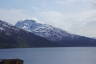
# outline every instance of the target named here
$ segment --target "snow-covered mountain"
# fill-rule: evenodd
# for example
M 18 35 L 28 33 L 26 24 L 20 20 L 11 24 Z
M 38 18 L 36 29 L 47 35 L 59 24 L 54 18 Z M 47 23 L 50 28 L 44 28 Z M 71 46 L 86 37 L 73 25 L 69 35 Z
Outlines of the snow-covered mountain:
M 31 23 L 28 24 L 26 24 L 26 21 L 23 25 L 22 22 L 24 21 L 20 22 L 19 21 L 19 25 L 17 22 L 17 26 L 19 26 L 19 28 L 9 24 L 6 22 L 0 20 L 0 48 L 24 48 L 29 47 L 27 48 L 32 47 L 64 47 L 77 46 L 75 47 L 80 46 L 80 47 L 83 46 L 96 46 L 96 39 L 94 39 L 82 36 L 77 35 L 73 35 L 64 31 L 61 30 L 57 28 L 55 28 L 49 25 L 37 23 L 36 22 L 31 20 L 31 22 L 29 20 L 25 20 Z M 20 28 L 22 27 L 23 29 Z M 50 40 L 47 40 L 48 39 Z
M 34 20 L 26 20 L 22 21 L 16 22 L 18 23 L 14 26 L 16 26 L 23 29 L 31 32 L 35 34 L 45 38 L 52 41 L 59 41 L 65 39 L 71 38 L 71 39 L 75 36 L 71 34 L 70 34 L 65 31 L 62 30 L 58 28 L 56 28 L 50 25 L 46 24 L 42 24 L 38 23 Z M 70 37 L 69 38 L 69 36 L 70 36 Z
M 30 32 L 24 30 L 16 27 L 10 24 L 8 24 L 8 23 L 1 20 L 0 21 L 0 48 L 19 48 L 32 47 L 41 47 L 50 46 L 51 44 L 52 43 L 48 40 L 42 37 L 36 35 Z
M 34 20 L 25 20 L 21 21 L 17 22 L 18 23 L 14 26 L 16 26 L 27 31 L 34 33 L 34 34 L 42 37 L 47 39 L 48 40 L 53 41 L 51 42 L 55 43 L 55 46 L 61 46 L 59 47 L 66 46 L 95 46 L 96 45 L 95 42 L 96 44 L 96 39 L 94 39 L 83 36 L 72 34 L 69 33 L 58 28 L 56 28 L 50 25 L 38 23 Z

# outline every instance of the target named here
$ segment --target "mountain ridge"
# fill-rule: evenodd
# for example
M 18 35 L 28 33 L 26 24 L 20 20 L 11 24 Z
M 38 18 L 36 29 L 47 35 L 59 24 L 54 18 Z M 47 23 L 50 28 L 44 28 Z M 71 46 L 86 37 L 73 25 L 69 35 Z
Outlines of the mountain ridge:
M 27 20 L 29 19 L 21 21 L 20 21 L 15 24 L 16 27 L 26 30 L 33 33 L 37 35 L 45 38 L 52 41 L 59 41 L 67 38 L 74 39 L 74 37 L 77 38 L 75 37 L 79 38 L 77 37 L 81 35 L 79 35 L 68 33 L 68 32 L 63 30 L 59 28 L 54 27 L 51 25 L 38 23 L 34 20 Z M 81 36 L 84 37 L 86 36 Z M 88 38 L 90 37 L 85 37 Z M 25 27 L 26 27 L 26 28 L 25 29 Z
M 28 21 L 24 20 L 24 21 L 19 22 L 21 21 L 17 22 L 15 26 L 23 29 L 33 33 L 40 36 L 52 41 L 62 40 L 62 38 L 67 38 L 68 36 L 72 36 L 73 38 L 73 35 L 68 33 L 68 32 L 62 30 L 58 28 L 53 27 L 52 25 L 44 24 L 37 23 L 36 20 L 34 23 L 33 21 L 35 20 L 26 20 Z
M 56 45 L 57 43 L 59 47 L 59 45 L 62 46 L 66 46 L 64 45 L 69 46 L 92 46 L 96 45 L 95 42 L 96 44 L 96 40 L 88 37 L 78 35 L 74 34 L 71 34 L 67 32 L 62 30 L 63 29 L 56 28 L 50 25 L 37 23 L 36 20 L 34 24 L 35 25 L 31 25 L 32 21 L 34 20 L 29 20 L 25 21 L 27 20 L 23 20 L 23 22 L 22 20 L 20 25 L 17 21 L 17 24 L 14 26 L 16 26 L 27 31 L 29 31 L 37 35 L 47 39 L 56 43 Z M 26 26 L 26 28 L 21 28 L 25 26 Z M 31 23 L 26 22 L 28 21 L 31 22 Z M 28 29 L 29 30 L 26 29 L 27 27 Z M 17 26 L 18 25 L 20 26 Z
M 8 23 L 4 21 L 0 20 L 0 48 L 32 48 L 37 47 L 35 48 L 40 47 L 91 47 L 89 46 L 94 47 L 96 47 L 96 39 L 89 38 L 82 36 L 74 35 L 70 37 L 70 36 L 69 34 L 68 38 L 63 38 L 65 39 L 55 41 L 49 40 L 33 33 L 29 31 L 27 31 L 21 28 L 19 28 Z M 75 38 L 72 38 L 73 37 Z

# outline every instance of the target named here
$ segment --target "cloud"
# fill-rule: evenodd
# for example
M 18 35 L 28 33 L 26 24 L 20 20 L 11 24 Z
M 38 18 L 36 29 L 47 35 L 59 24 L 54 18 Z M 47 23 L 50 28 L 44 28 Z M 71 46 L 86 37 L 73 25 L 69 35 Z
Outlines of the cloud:
M 56 27 L 58 27 L 72 33 L 78 34 L 86 36 L 93 36 L 92 33 L 94 32 L 95 35 L 96 33 L 93 31 L 96 30 L 95 28 L 91 29 L 92 24 L 91 24 L 88 22 L 96 21 L 95 17 L 96 19 L 96 10 L 94 9 L 92 10 L 87 10 L 75 13 L 67 13 L 55 11 L 52 11 L 42 12 L 38 15 L 41 15 L 39 16 L 41 21 L 43 21 L 45 23 L 50 24 Z M 91 26 L 87 27 L 89 26 L 85 24 L 89 24 Z M 91 31 L 91 32 L 88 31 L 92 30 Z
M 96 19 L 95 21 L 91 21 L 82 26 L 83 27 L 78 28 L 78 32 L 83 35 L 92 37 L 96 37 Z
M 90 1 L 92 0 L 56 0 L 55 4 L 56 2 L 56 6 L 57 5 L 62 9 L 67 12 L 76 12 L 81 11 L 88 10 L 92 8 L 92 3 Z
M 92 2 L 92 0 L 60 0 L 56 0 L 55 3 L 59 4 L 64 5 L 64 4 L 72 6 L 71 5 L 83 4 L 85 3 L 90 3 L 90 1 Z M 85 5 L 86 5 L 87 4 L 85 4 Z
M 96 2 L 95 0 L 50 0 L 46 1 L 47 3 L 46 5 L 45 1 L 41 2 L 40 3 L 40 4 L 44 2 L 45 3 L 41 5 L 43 6 L 35 6 L 34 8 L 34 4 L 32 8 L 31 6 L 30 9 L 28 8 L 31 11 L 19 9 L 0 9 L 0 19 L 3 20 L 4 20 L 10 23 L 14 24 L 19 20 L 28 19 L 32 19 L 30 18 L 37 17 L 34 19 L 38 18 L 39 20 L 38 22 L 42 23 L 46 23 L 52 25 L 56 27 L 58 27 L 69 32 L 82 35 L 87 36 L 94 36 L 96 37 L 95 33 L 96 31 L 95 32 L 96 29 L 94 28 L 96 24 L 94 23 L 96 20 L 96 9 L 94 8 L 95 6 L 96 5 L 92 4 Z M 48 9 L 46 10 L 45 11 L 45 6 Z M 43 7 L 44 5 L 44 9 L 42 9 Z M 95 24 L 94 26 L 92 25 Z
M 3 20 L 8 22 L 12 24 L 14 24 L 19 20 L 30 18 L 32 16 L 26 15 L 28 14 L 24 13 L 24 10 L 16 9 L 0 9 L 0 20 Z

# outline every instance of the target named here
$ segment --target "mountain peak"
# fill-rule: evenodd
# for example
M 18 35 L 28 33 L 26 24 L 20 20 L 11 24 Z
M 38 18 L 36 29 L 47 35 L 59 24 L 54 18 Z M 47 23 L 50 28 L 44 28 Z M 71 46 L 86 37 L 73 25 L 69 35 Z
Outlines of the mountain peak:
M 33 20 L 28 19 L 24 20 L 18 21 L 20 23 L 24 23 L 31 24 L 29 23 L 33 24 L 31 23 L 36 23 L 36 20 Z
M 25 30 L 30 31 L 30 28 L 34 29 L 36 26 L 34 26 L 38 23 L 34 20 L 30 20 L 28 19 L 26 20 L 20 21 L 16 23 L 16 26 L 20 28 L 21 27 Z
M 67 33 L 67 32 L 62 30 L 58 28 L 56 28 L 50 25 L 46 24 L 37 23 L 33 21 L 32 23 L 32 20 L 23 20 L 25 21 L 17 22 L 16 26 L 23 29 L 31 32 L 35 34 L 45 38 L 49 40 L 56 41 L 62 40 L 63 38 L 67 39 L 65 38 L 69 36 L 72 34 Z
M 34 34 L 47 39 L 48 40 L 57 42 L 56 41 L 68 40 L 71 39 L 69 40 L 79 39 L 79 36 L 74 34 L 71 34 L 61 29 L 54 27 L 51 25 L 38 23 L 36 22 L 32 22 L 32 20 L 23 20 L 25 21 L 21 21 L 21 23 L 17 22 L 18 23 L 14 26 L 16 26 L 23 29 L 28 31 L 34 33 Z

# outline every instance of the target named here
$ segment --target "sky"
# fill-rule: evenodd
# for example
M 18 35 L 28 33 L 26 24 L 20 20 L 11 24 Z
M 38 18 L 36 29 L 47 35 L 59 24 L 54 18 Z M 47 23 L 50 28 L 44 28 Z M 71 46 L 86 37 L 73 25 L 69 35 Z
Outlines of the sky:
M 37 22 L 49 24 L 62 29 L 69 32 L 70 33 L 76 34 L 84 36 L 92 37 L 96 37 L 96 1 L 94 0 L 0 0 L 0 20 L 1 20 L 5 21 L 14 25 L 18 21 L 26 19 L 33 19 L 37 20 Z

